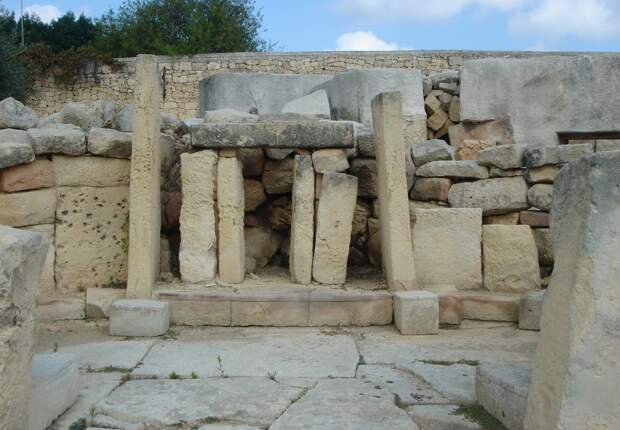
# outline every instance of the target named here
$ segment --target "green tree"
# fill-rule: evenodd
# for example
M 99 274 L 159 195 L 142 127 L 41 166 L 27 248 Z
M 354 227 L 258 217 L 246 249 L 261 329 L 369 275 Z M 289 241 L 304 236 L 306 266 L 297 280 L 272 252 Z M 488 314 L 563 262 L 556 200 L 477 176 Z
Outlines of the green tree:
M 29 75 L 26 63 L 20 54 L 19 50 L 12 39 L 2 34 L 0 36 L 0 100 L 9 97 L 13 97 L 25 103 L 32 90 L 32 81 Z
M 140 53 L 147 53 L 165 55 L 184 55 L 203 53 L 258 51 L 269 49 L 271 45 L 261 37 L 262 25 L 262 16 L 252 0 L 126 0 L 116 13 L 111 11 L 98 20 L 98 36 L 96 45 L 99 50 L 108 50 L 114 56 L 134 56 Z

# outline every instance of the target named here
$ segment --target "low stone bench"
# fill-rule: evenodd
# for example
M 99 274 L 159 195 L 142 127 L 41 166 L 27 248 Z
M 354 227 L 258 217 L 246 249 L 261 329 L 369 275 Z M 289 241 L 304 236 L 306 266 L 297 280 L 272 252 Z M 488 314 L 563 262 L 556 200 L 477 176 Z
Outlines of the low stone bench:
M 404 335 L 413 335 L 436 334 L 439 332 L 439 307 L 437 294 L 432 293 L 428 291 L 400 291 L 394 293 L 394 322 L 399 331 Z
M 128 299 L 126 300 L 117 300 L 110 306 L 109 315 L 109 327 L 111 335 L 120 336 L 142 337 L 157 336 L 164 334 L 168 331 L 170 318 L 169 303 L 152 300 L 135 299 L 133 300 Z

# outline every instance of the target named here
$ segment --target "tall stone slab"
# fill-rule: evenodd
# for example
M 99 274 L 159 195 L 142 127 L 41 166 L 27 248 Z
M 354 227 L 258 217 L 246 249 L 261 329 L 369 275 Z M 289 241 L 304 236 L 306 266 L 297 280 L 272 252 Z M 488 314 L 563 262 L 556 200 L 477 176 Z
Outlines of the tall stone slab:
M 312 271 L 314 228 L 315 173 L 313 167 L 311 155 L 296 155 L 294 169 L 294 180 L 292 196 L 292 214 L 289 257 L 289 270 L 293 281 L 302 284 L 310 284 L 312 280 Z
M 0 429 L 27 429 L 28 406 L 31 389 L 31 362 L 34 344 L 35 320 L 34 312 L 39 288 L 39 281 L 48 245 L 39 234 L 15 229 L 0 225 L 0 398 Z
M 529 393 L 525 430 L 554 429 L 570 430 L 585 429 L 593 430 L 618 428 L 620 421 L 620 403 L 617 398 L 620 384 L 620 348 L 618 304 L 620 300 L 620 151 L 587 156 L 564 167 L 555 179 L 551 222 L 555 256 L 554 273 L 543 304 L 541 331 Z
M 181 240 L 179 254 L 180 271 L 183 281 L 192 283 L 210 281 L 214 280 L 217 272 L 217 243 L 215 203 L 216 176 L 218 156 L 217 152 L 212 150 L 205 150 L 199 152 L 181 154 L 181 176 L 183 197 L 180 218 Z
M 405 166 L 405 146 L 402 128 L 401 95 L 397 92 L 390 92 L 377 95 L 372 101 L 373 126 L 375 131 L 375 151 L 377 163 L 377 178 L 379 201 L 379 212 L 383 268 L 387 279 L 388 286 L 392 291 L 414 289 L 416 285 L 410 222 L 409 217 L 409 206 L 407 182 Z
M 134 114 L 131 167 L 128 271 L 127 298 L 150 298 L 153 286 L 159 273 L 160 230 L 161 226 L 160 211 L 160 175 L 161 165 L 160 142 L 160 109 L 161 95 L 160 78 L 157 57 L 153 55 L 138 55 L 136 63 L 134 98 L 135 110 Z
M 355 176 L 339 173 L 328 173 L 323 175 L 320 198 L 318 203 L 315 248 L 312 271 L 313 279 L 319 283 L 330 284 L 341 284 L 345 282 L 354 210 L 356 202 L 358 181 Z
M 244 228 L 244 185 L 242 173 L 242 164 L 235 152 L 234 156 L 223 156 L 222 150 L 217 166 L 217 198 L 219 221 L 218 226 L 219 236 L 218 251 L 219 277 L 223 282 L 232 283 L 239 283 L 243 281 L 245 274 L 245 251 Z

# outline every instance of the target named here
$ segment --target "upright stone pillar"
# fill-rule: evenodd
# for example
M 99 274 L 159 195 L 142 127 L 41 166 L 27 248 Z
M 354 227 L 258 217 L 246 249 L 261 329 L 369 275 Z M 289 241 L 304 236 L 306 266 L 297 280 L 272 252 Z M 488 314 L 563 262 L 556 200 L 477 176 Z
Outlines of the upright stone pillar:
M 617 428 L 620 424 L 620 403 L 618 395 L 620 384 L 620 315 L 617 307 L 620 302 L 620 152 L 616 151 L 587 156 L 563 168 L 555 179 L 551 212 L 551 223 L 555 264 L 553 275 L 543 303 L 541 330 L 528 399 L 525 430 L 588 430 Z
M 245 272 L 244 210 L 244 184 L 242 172 L 242 164 L 238 157 L 237 152 L 226 149 L 221 151 L 217 166 L 217 199 L 219 220 L 218 224 L 219 236 L 218 250 L 219 260 L 219 277 L 223 282 L 232 283 L 239 283 L 244 280 Z
M 405 144 L 403 136 L 401 98 L 400 93 L 396 92 L 378 94 L 372 101 L 372 106 L 373 125 L 375 133 L 375 149 L 377 164 L 377 180 L 379 203 L 379 214 L 383 269 L 387 279 L 388 287 L 393 291 L 415 289 L 416 285 L 410 222 L 408 193 L 405 160 Z
M 195 153 L 181 153 L 181 176 L 183 197 L 180 218 L 181 240 L 179 254 L 180 271 L 183 281 L 194 283 L 214 280 L 217 272 L 217 240 L 215 210 L 215 198 L 216 176 L 218 156 L 217 151 L 211 150 L 205 150 Z
M 292 215 L 290 241 L 289 266 L 291 277 L 296 283 L 305 284 L 310 284 L 312 280 L 313 243 L 314 239 L 314 208 L 315 186 L 315 175 L 312 162 L 312 157 L 308 155 L 296 155 L 294 167 L 294 179 L 292 195 Z
M 160 78 L 157 57 L 153 55 L 138 55 L 136 63 L 134 98 L 134 109 L 129 207 L 129 242 L 127 298 L 150 298 L 153 286 L 159 274 L 159 261 L 161 218 L 160 207 L 160 173 L 161 167 L 160 144 L 160 109 L 161 97 Z
M 326 284 L 341 284 L 345 282 L 353 218 L 357 195 L 357 188 L 358 182 L 357 177 L 340 173 L 325 173 L 323 177 L 320 198 L 318 205 L 315 247 L 312 271 L 314 280 Z

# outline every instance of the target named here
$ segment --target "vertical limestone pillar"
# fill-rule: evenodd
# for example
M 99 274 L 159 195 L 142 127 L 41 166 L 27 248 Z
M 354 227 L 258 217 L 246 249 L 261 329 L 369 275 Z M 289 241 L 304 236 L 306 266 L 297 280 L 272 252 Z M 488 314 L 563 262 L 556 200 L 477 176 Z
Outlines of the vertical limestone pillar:
M 153 286 L 159 274 L 160 231 L 161 227 L 160 198 L 160 173 L 161 167 L 160 144 L 160 110 L 161 96 L 160 77 L 157 57 L 153 55 L 138 55 L 136 63 L 134 98 L 134 109 L 129 207 L 129 244 L 127 298 L 150 298 Z
M 296 155 L 294 167 L 294 181 L 292 193 L 292 219 L 291 223 L 289 268 L 291 276 L 294 282 L 302 284 L 310 284 L 312 280 L 313 243 L 314 239 L 314 217 L 315 175 L 311 155 Z
M 557 429 L 570 430 L 619 428 L 620 422 L 620 403 L 618 395 L 620 384 L 620 348 L 618 303 L 620 303 L 620 152 L 616 151 L 587 156 L 563 168 L 555 178 L 551 211 L 551 223 L 555 264 L 550 286 L 546 291 L 542 311 L 541 330 L 528 397 L 525 430 Z
M 238 157 L 237 151 L 221 150 L 217 166 L 217 192 L 219 241 L 218 245 L 219 265 L 219 277 L 221 281 L 229 283 L 239 283 L 244 280 L 245 272 L 244 210 L 244 183 L 242 173 L 242 164 Z
M 354 211 L 357 197 L 357 188 L 358 182 L 357 177 L 340 173 L 327 173 L 323 175 L 321 193 L 317 213 L 317 226 L 312 273 L 315 281 L 326 284 L 343 284 L 346 279 L 347 264 Z
M 393 291 L 415 289 L 416 285 L 409 212 L 409 206 L 405 159 L 405 144 L 403 136 L 401 98 L 400 93 L 396 92 L 378 94 L 372 101 L 372 109 L 373 125 L 375 133 L 375 149 L 377 165 L 377 180 L 379 203 L 379 214 L 383 269 L 387 279 L 388 287 Z
M 217 272 L 217 240 L 215 210 L 215 196 L 218 155 L 215 150 L 205 150 L 195 153 L 181 153 L 181 176 L 183 197 L 180 218 L 181 240 L 179 254 L 180 271 L 183 281 L 195 283 L 214 280 Z

